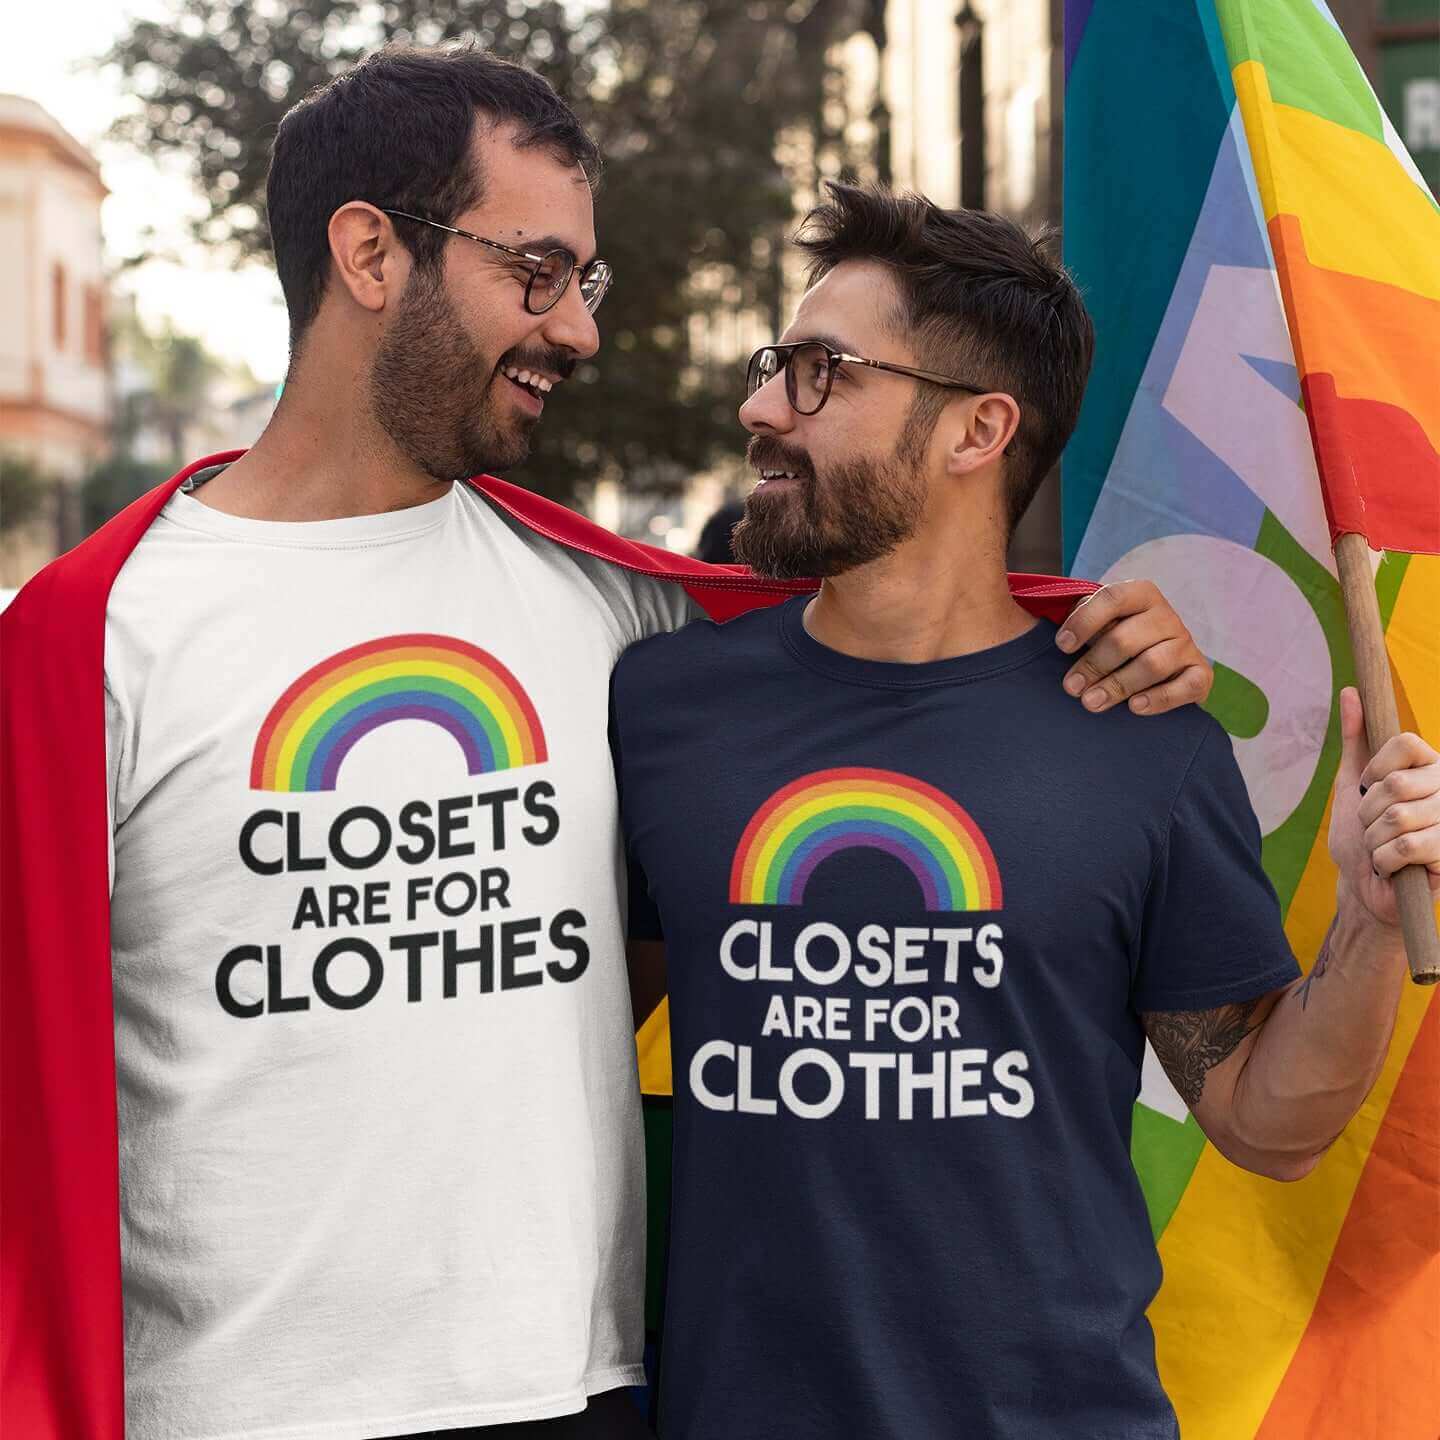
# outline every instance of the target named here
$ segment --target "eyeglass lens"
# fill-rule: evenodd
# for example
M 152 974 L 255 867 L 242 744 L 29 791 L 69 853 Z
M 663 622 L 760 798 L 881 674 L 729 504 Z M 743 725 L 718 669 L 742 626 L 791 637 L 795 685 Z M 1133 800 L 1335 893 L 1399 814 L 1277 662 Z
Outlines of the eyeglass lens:
M 817 343 L 800 345 L 788 352 L 785 366 L 787 399 L 794 410 L 801 415 L 814 414 L 822 407 L 827 396 L 830 380 L 829 353 L 824 345 Z M 750 364 L 747 391 L 752 395 L 775 377 L 781 366 L 781 354 L 774 349 L 767 347 L 757 352 Z
M 527 308 L 537 314 L 544 313 L 555 306 L 563 296 L 575 271 L 576 264 L 568 252 L 557 250 L 546 254 L 535 269 L 527 290 Z M 611 269 L 605 261 L 594 261 L 581 273 L 580 284 L 581 299 L 589 312 L 594 312 L 608 289 L 611 281 Z
M 553 307 L 564 293 L 574 269 L 574 262 L 566 252 L 557 250 L 547 253 L 535 267 L 527 291 L 527 307 L 535 313 L 542 313 Z
M 588 310 L 593 313 L 607 292 L 612 280 L 612 270 L 607 262 L 596 260 L 581 274 L 580 291 L 582 300 Z

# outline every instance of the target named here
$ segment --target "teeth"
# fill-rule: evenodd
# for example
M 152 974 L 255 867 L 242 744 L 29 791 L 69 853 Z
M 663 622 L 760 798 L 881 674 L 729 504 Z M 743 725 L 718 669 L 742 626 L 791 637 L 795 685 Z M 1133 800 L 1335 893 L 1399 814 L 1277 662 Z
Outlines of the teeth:
M 505 376 L 523 385 L 529 386 L 543 393 L 549 393 L 553 388 L 554 382 L 539 374 L 534 373 L 511 366 L 504 366 L 501 371 Z

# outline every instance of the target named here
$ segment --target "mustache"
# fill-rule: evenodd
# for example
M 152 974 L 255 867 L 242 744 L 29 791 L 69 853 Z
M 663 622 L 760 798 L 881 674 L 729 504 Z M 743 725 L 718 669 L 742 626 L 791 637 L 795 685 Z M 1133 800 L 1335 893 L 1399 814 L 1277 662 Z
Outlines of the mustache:
M 754 436 L 749 442 L 746 453 L 749 464 L 758 471 L 763 469 L 787 471 L 808 479 L 815 479 L 814 468 L 807 454 L 770 436 Z
M 507 365 L 520 369 L 554 375 L 563 380 L 571 378 L 578 364 L 578 358 L 571 353 L 556 346 L 527 351 L 518 349 L 507 354 L 498 362 L 497 369 Z

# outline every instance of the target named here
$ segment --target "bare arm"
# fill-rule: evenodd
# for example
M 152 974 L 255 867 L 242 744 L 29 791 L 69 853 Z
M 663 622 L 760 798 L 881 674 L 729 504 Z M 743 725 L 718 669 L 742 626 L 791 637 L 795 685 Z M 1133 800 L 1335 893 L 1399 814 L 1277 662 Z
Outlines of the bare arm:
M 1388 1049 L 1406 969 L 1400 936 L 1341 910 L 1308 976 L 1291 987 L 1245 1003 L 1199 1012 L 1150 1012 L 1141 1017 L 1156 1054 L 1208 1138 L 1236 1165 L 1279 1180 L 1302 1179 L 1349 1122 L 1376 1080 Z
M 1156 1054 L 1209 1139 L 1236 1164 L 1277 1179 L 1299 1179 L 1309 1172 L 1357 1111 L 1384 1066 L 1407 970 L 1390 877 L 1409 863 L 1430 868 L 1432 889 L 1440 890 L 1440 756 L 1414 734 L 1396 737 L 1366 764 L 1359 698 L 1347 689 L 1341 704 L 1345 748 L 1333 802 L 1330 847 L 1340 871 L 1335 918 L 1306 979 L 1246 1003 L 1198 1012 L 1150 1012 L 1141 1017 Z

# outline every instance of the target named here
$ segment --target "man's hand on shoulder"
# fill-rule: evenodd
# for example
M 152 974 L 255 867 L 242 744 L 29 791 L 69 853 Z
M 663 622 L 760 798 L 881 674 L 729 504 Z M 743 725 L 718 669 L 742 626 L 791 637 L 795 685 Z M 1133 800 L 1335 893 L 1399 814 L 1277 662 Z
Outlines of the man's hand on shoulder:
M 1128 700 L 1132 713 L 1154 716 L 1207 698 L 1215 677 L 1210 663 L 1196 645 L 1186 625 L 1156 585 L 1149 580 L 1130 580 L 1107 584 L 1076 606 L 1062 626 L 1056 641 L 1064 652 L 1078 655 L 1076 662 L 1064 679 L 1064 688 L 1088 709 L 1098 714 Z

